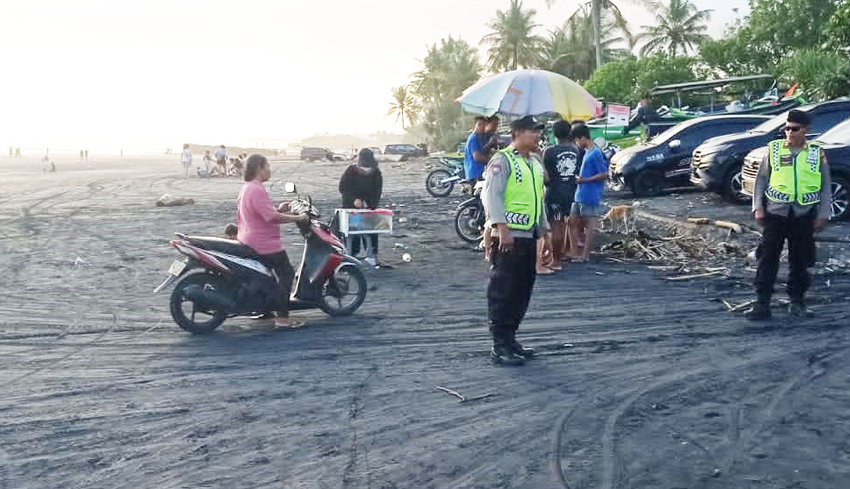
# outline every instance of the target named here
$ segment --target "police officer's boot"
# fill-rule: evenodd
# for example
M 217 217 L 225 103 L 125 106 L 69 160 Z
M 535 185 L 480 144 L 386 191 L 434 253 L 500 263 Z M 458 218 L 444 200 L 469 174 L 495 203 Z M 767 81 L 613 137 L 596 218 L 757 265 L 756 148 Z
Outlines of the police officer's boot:
M 797 317 L 805 317 L 809 318 L 814 317 L 814 312 L 806 306 L 803 299 L 792 299 L 792 300 L 788 307 L 788 311 L 790 315 Z
M 516 340 L 515 333 L 511 333 L 509 339 L 509 343 L 511 351 L 517 355 L 526 359 L 531 359 L 534 355 L 534 349 L 525 347 Z
M 498 337 L 494 338 L 493 347 L 491 351 L 491 357 L 493 362 L 497 364 L 508 365 L 524 365 L 524 358 L 514 353 L 510 346 L 510 344 L 504 337 Z
M 749 320 L 755 321 L 771 319 L 772 315 L 770 307 L 770 299 L 759 298 L 755 304 L 749 309 L 744 312 L 744 316 Z

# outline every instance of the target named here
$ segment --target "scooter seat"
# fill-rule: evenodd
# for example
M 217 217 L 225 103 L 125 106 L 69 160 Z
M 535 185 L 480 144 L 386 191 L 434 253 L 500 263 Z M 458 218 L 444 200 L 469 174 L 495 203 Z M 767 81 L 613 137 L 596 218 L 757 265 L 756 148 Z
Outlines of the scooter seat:
M 197 246 L 204 249 L 225 253 L 241 257 L 252 258 L 258 258 L 259 255 L 250 247 L 239 242 L 239 241 L 222 238 L 201 236 L 185 236 L 185 239 Z

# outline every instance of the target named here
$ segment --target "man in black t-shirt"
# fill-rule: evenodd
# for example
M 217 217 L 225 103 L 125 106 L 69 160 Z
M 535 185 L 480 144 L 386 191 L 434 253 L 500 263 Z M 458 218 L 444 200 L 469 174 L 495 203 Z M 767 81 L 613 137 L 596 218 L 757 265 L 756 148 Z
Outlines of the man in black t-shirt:
M 566 224 L 574 198 L 576 187 L 576 178 L 579 172 L 581 164 L 581 151 L 570 139 L 571 125 L 566 121 L 560 120 L 555 123 L 553 129 L 558 143 L 546 149 L 543 155 L 543 163 L 546 174 L 546 191 L 545 202 L 547 206 L 547 213 L 552 229 L 553 264 L 555 269 L 560 269 L 562 253 L 569 247 L 566 241 Z

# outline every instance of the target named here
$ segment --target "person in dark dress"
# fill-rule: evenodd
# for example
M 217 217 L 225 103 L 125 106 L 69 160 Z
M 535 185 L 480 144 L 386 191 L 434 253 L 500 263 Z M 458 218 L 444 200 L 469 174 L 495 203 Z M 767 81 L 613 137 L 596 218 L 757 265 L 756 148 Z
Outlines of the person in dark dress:
M 339 190 L 342 196 L 342 208 L 374 209 L 378 207 L 382 193 L 383 179 L 373 152 L 368 147 L 359 151 L 357 163 L 349 166 L 342 175 L 339 184 Z M 367 255 L 366 262 L 373 266 L 377 265 L 378 238 L 376 234 L 361 236 L 352 236 L 350 252 L 355 256 L 361 251 L 361 238 L 366 240 Z

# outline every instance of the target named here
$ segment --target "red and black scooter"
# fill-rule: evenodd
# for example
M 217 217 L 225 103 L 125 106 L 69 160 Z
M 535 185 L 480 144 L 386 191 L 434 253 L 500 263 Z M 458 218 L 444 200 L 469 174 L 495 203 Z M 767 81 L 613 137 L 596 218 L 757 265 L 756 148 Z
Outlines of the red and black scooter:
M 240 316 L 253 316 L 271 311 L 277 301 L 278 279 L 274 271 L 260 262 L 257 255 L 251 248 L 233 240 L 211 237 L 192 236 L 176 233 L 177 238 L 169 243 L 187 258 L 175 260 L 168 271 L 169 276 L 153 293 L 158 293 L 176 281 L 170 300 L 170 308 L 173 319 L 182 328 L 193 333 L 210 333 L 228 318 Z M 295 223 L 306 241 L 301 263 L 296 269 L 289 310 L 298 310 L 318 308 L 332 316 L 350 315 L 361 306 L 366 296 L 367 284 L 358 260 L 346 254 L 344 246 L 327 224 L 319 220 L 320 215 L 310 199 L 297 196 L 290 202 L 291 212 L 296 214 L 307 213 L 310 221 Z M 286 192 L 295 193 L 295 184 L 286 183 Z

